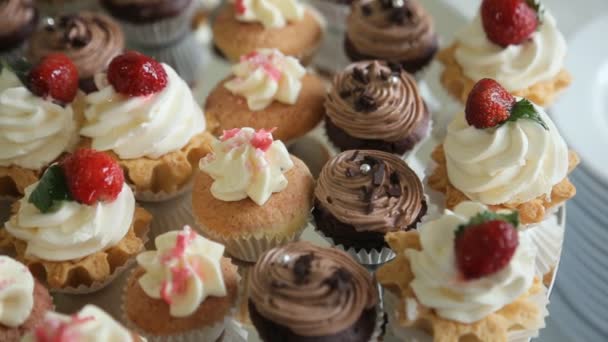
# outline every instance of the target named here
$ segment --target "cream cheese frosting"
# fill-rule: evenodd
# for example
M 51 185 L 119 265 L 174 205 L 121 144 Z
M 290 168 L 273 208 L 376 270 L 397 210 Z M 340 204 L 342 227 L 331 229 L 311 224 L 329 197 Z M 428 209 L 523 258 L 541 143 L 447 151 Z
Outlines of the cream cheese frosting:
M 536 251 L 535 246 L 527 234 L 519 233 L 519 244 L 512 258 L 507 266 L 498 272 L 478 279 L 466 281 L 462 279 L 457 268 L 454 245 L 455 232 L 461 224 L 465 224 L 478 213 L 488 210 L 486 206 L 473 202 L 464 202 L 455 207 L 453 211 L 446 210 L 440 218 L 423 224 L 419 229 L 422 250 L 409 249 L 405 251 L 409 258 L 414 278 L 410 285 L 420 303 L 435 310 L 439 316 L 446 319 L 468 324 L 479 320 L 509 304 L 527 291 L 533 283 Z
M 471 199 L 489 205 L 495 205 L 507 203 L 522 203 L 544 195 L 549 198 L 553 187 L 567 176 L 568 168 L 568 147 L 544 109 L 534 105 L 537 112 L 549 129 L 544 128 L 537 122 L 525 119 L 509 122 L 495 128 L 485 129 L 477 129 L 467 123 L 464 113 L 458 113 L 448 128 L 444 146 L 449 181 Z
M 213 146 L 213 152 L 201 160 L 199 166 L 201 170 L 211 176 L 214 180 L 210 190 L 214 197 L 223 201 L 238 201 L 248 197 L 261 207 L 273 193 L 281 191 L 287 187 L 288 181 L 284 174 L 294 166 L 286 147 L 281 141 L 273 140 L 272 132 L 263 130 L 256 131 L 251 128 L 237 128 L 225 132 Z
M 14 165 L 29 169 L 40 169 L 53 161 L 63 153 L 72 150 L 78 139 L 77 125 L 71 104 L 63 107 L 53 102 L 34 95 L 21 83 L 15 74 L 4 67 L 0 75 L 0 166 L 9 166 Z
M 304 6 L 297 0 L 234 0 L 235 11 L 237 20 L 245 22 L 259 22 L 266 28 L 280 28 L 285 26 L 290 22 L 301 20 L 304 15 Z
M 185 317 L 194 313 L 202 302 L 209 296 L 226 296 L 227 290 L 224 282 L 220 263 L 224 250 L 224 246 L 196 234 L 190 227 L 186 226 L 182 231 L 173 231 L 160 235 L 155 239 L 156 251 L 147 251 L 138 255 L 137 262 L 145 271 L 144 275 L 137 281 L 145 293 L 152 298 L 164 300 L 169 306 L 171 317 Z
M 169 65 L 162 64 L 167 74 L 168 81 L 166 87 L 162 91 L 148 96 L 128 97 L 118 93 L 108 81 L 106 74 L 97 74 L 95 81 L 99 91 L 89 94 L 86 98 L 88 108 L 85 112 L 85 123 L 80 132 L 83 136 L 92 138 L 92 148 L 101 151 L 113 151 L 122 159 L 131 159 L 145 157 L 155 159 L 182 148 L 196 135 L 205 130 L 205 117 L 200 107 L 196 102 L 188 86 Z
M 62 201 L 54 211 L 47 213 L 41 213 L 33 204 L 28 202 L 30 195 L 39 183 L 36 182 L 25 189 L 25 197 L 20 200 L 19 210 L 5 225 L 5 229 L 12 235 L 18 239 L 26 242 L 25 256 L 51 261 L 66 261 L 82 258 L 104 250 L 115 245 L 125 237 L 129 230 L 132 222 L 135 209 L 135 200 L 132 191 L 125 183 L 117 198 L 112 202 L 99 202 L 93 206 L 84 205 L 74 201 Z
M 271 104 L 274 100 L 287 104 L 293 104 L 297 101 L 302 85 L 301 80 L 307 72 L 296 58 L 283 55 L 278 49 L 259 49 L 240 58 L 240 62 L 232 67 L 232 71 L 235 77 L 225 83 L 225 87 L 234 94 L 244 96 L 250 110 L 257 111 L 262 110 Z
M 24 336 L 21 342 L 45 342 L 49 341 L 66 342 L 74 341 L 83 342 L 96 342 L 101 341 L 124 342 L 134 342 L 133 337 L 130 331 L 125 328 L 116 321 L 108 314 L 99 308 L 93 305 L 87 305 L 74 315 L 69 316 L 53 312 L 48 312 L 45 317 L 43 322 L 36 327 L 35 331 Z
M 493 78 L 510 91 L 525 89 L 536 83 L 553 79 L 563 69 L 566 52 L 566 41 L 557 27 L 555 18 L 546 10 L 538 31 L 534 32 L 530 39 L 519 45 L 510 45 L 504 48 L 490 41 L 487 37 L 483 28 L 481 17 L 479 13 L 467 27 L 456 36 L 457 47 L 455 51 L 455 57 L 462 69 L 465 76 L 475 81 L 485 78 Z
M 22 264 L 6 256 L 0 256 L 0 325 L 11 327 L 17 327 L 23 324 L 27 320 L 31 313 L 34 305 L 34 297 L 33 295 L 35 282 L 29 270 Z

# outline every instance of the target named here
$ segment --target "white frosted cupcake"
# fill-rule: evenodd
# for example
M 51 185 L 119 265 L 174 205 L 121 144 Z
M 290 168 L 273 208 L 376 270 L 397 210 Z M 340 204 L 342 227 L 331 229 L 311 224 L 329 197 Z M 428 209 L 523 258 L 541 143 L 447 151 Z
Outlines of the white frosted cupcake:
M 535 276 L 535 261 L 536 249 L 529 237 L 518 230 L 517 213 L 495 214 L 479 203 L 465 202 L 460 204 L 452 211 L 447 210 L 439 219 L 426 222 L 417 231 L 389 233 L 386 241 L 397 252 L 397 257 L 377 271 L 377 279 L 388 290 L 386 295 L 391 328 L 402 339 L 412 338 L 417 333 L 432 337 L 434 341 L 457 340 L 468 337 L 481 341 L 504 341 L 520 338 L 533 338 L 544 325 L 544 319 L 548 313 L 546 291 L 539 278 Z
M 125 321 L 137 331 L 151 341 L 217 341 L 224 332 L 236 304 L 238 292 L 238 278 L 237 269 L 228 258 L 223 257 L 224 247 L 197 234 L 187 226 L 181 231 L 171 231 L 157 237 L 155 241 L 156 250 L 143 252 L 137 258 L 139 267 L 134 270 L 125 288 L 122 307 Z
M 551 12 L 543 8 L 539 1 L 520 1 L 513 11 L 501 10 L 501 1 L 491 0 L 483 0 L 480 9 L 473 21 L 458 33 L 453 44 L 439 53 L 438 59 L 444 64 L 445 68 L 441 76 L 442 83 L 449 93 L 464 103 L 468 94 L 476 82 L 484 78 L 493 78 L 503 85 L 508 91 L 518 96 L 526 97 L 542 106 L 549 106 L 558 94 L 570 84 L 571 78 L 564 65 L 567 47 L 565 39 L 557 27 L 557 23 Z
M 445 207 L 452 208 L 462 201 L 470 200 L 477 201 L 489 206 L 493 209 L 518 209 L 522 223 L 527 225 L 541 222 L 557 207 L 575 195 L 576 189 L 566 176 L 578 163 L 578 158 L 574 152 L 569 152 L 567 145 L 543 108 L 525 99 L 512 96 L 494 80 L 484 78 L 471 90 L 465 111 L 457 114 L 448 128 L 445 140 L 432 152 L 432 158 L 437 165 L 428 179 L 431 188 L 445 194 Z
M 55 80 L 45 83 L 57 88 L 66 93 L 69 101 L 63 102 L 54 98 L 49 94 L 43 94 L 40 89 L 34 90 L 31 83 L 30 70 L 23 69 L 24 65 L 14 65 L 16 72 L 5 66 L 0 69 L 0 197 L 19 198 L 23 193 L 25 188 L 38 180 L 44 170 L 52 163 L 57 160 L 65 153 L 73 150 L 78 141 L 78 125 L 79 118 L 82 114 L 78 106 L 73 105 L 77 90 L 77 70 L 71 61 L 65 57 L 64 62 L 68 65 L 61 70 L 57 69 L 57 63 L 45 68 L 47 74 L 55 70 L 61 78 L 75 77 L 72 86 L 68 81 L 59 86 Z M 38 66 L 48 63 L 43 60 Z M 76 88 L 68 89 L 75 84 Z
M 106 151 L 117 160 L 124 170 L 127 183 L 132 186 L 138 199 L 143 200 L 164 200 L 178 195 L 188 189 L 199 159 L 207 154 L 212 137 L 205 132 L 206 124 L 204 114 L 194 99 L 189 87 L 169 65 L 162 64 L 151 58 L 136 52 L 128 52 L 115 58 L 110 64 L 107 74 L 97 74 L 96 79 L 97 91 L 86 96 L 87 108 L 85 112 L 85 121 L 80 133 L 86 140 L 86 144 L 97 150 Z
M 87 342 L 97 341 L 104 342 L 144 342 L 145 339 L 130 331 L 113 319 L 110 315 L 94 305 L 85 305 L 82 309 L 73 315 L 65 315 L 53 312 L 48 312 L 42 322 L 35 328 L 34 332 L 28 333 L 20 342 L 74 341 Z
M 122 170 L 108 155 L 91 150 L 81 149 L 66 158 L 59 164 L 55 164 L 48 168 L 40 180 L 25 189 L 25 195 L 19 202 L 13 215 L 0 232 L 0 247 L 4 247 L 15 253 L 18 260 L 27 265 L 36 277 L 54 291 L 89 292 L 101 289 L 118 275 L 133 257 L 143 249 L 151 217 L 145 210 L 137 207 L 132 191 L 124 181 Z

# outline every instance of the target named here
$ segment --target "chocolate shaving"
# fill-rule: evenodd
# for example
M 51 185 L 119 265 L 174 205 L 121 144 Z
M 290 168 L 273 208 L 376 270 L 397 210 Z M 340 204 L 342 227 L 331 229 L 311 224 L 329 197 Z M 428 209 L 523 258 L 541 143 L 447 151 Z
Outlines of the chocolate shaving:
M 393 62 L 388 62 L 387 65 L 391 70 L 394 73 L 400 73 L 402 69 L 401 65 L 399 63 Z
M 361 6 L 361 9 L 364 16 L 370 16 L 372 13 L 372 9 L 370 5 L 369 4 L 365 4 Z
M 400 178 L 398 173 L 396 172 L 398 171 L 393 171 L 390 175 L 390 183 L 394 185 L 399 184 L 400 184 Z
M 371 196 L 373 195 L 373 191 L 369 191 L 369 190 L 366 186 L 362 186 L 361 188 L 363 195 L 363 201 L 367 201 L 371 200 Z
M 351 161 L 355 161 L 357 158 L 359 154 L 359 150 L 355 150 L 350 159 Z
M 273 288 L 278 288 L 276 289 L 285 288 L 287 287 L 287 285 L 286 283 L 281 281 L 273 280 L 270 285 Z
M 393 4 L 392 0 L 380 0 L 380 3 L 383 9 L 389 9 L 393 8 Z
M 302 255 L 294 262 L 293 272 L 296 284 L 303 284 L 307 282 L 310 274 L 311 265 L 314 258 L 313 252 L 308 254 Z
M 358 175 L 359 173 L 359 171 L 350 167 L 346 169 L 345 173 L 346 177 L 352 178 L 353 177 Z
M 389 18 L 390 22 L 391 22 L 398 25 L 402 25 L 405 23 L 406 15 L 406 11 L 400 8 L 396 8 L 398 9 L 395 9 L 390 13 Z
M 375 165 L 379 163 L 379 160 L 373 157 L 369 156 L 364 156 L 363 161 L 362 159 L 362 164 L 367 164 L 373 167 Z
M 384 81 L 388 81 L 390 76 L 390 73 L 385 70 L 381 70 L 380 73 L 380 78 Z
M 353 79 L 363 84 L 367 84 L 369 81 L 363 69 L 359 68 L 354 68 L 352 72 L 352 75 Z
M 354 106 L 355 104 L 355 110 L 362 112 L 370 112 L 376 109 L 377 109 L 377 104 L 375 100 L 371 95 L 365 93 L 361 95 L 355 100 Z
M 340 97 L 344 99 L 345 99 L 351 96 L 352 95 L 352 91 L 348 90 L 342 90 L 339 94 Z
M 350 283 L 352 279 L 352 275 L 344 268 L 340 267 L 333 272 L 328 278 L 323 281 L 323 284 L 326 284 L 331 290 L 335 290 L 340 291 L 348 288 Z
M 385 165 L 384 163 L 380 163 L 374 170 L 372 180 L 372 184 L 377 187 L 381 185 L 383 183 L 385 175 Z
M 390 198 L 391 197 L 400 197 L 402 194 L 402 189 L 400 185 L 391 185 L 388 190 L 387 192 Z

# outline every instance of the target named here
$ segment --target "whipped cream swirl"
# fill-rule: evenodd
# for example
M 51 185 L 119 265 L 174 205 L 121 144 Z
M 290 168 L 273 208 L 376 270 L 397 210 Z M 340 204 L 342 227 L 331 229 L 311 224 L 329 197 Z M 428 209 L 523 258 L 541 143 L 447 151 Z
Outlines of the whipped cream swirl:
M 26 257 L 34 257 L 49 261 L 67 261 L 82 258 L 104 250 L 115 245 L 124 238 L 130 229 L 135 209 L 135 199 L 131 190 L 125 183 L 118 197 L 112 202 L 107 203 L 101 202 L 91 206 L 81 204 L 74 201 L 62 201 L 54 211 L 47 213 L 42 213 L 32 204 L 27 201 L 39 182 L 36 182 L 25 189 L 25 197 L 20 200 L 19 211 L 5 225 L 6 230 L 15 237 L 27 243 L 25 253 Z
M 286 26 L 288 22 L 298 21 L 302 19 L 304 15 L 304 7 L 300 4 L 298 0 L 235 0 L 235 11 L 237 20 L 245 22 L 259 22 L 266 28 L 280 28 Z
M 157 251 L 147 251 L 138 255 L 137 261 L 140 266 L 145 269 L 145 274 L 137 281 L 145 293 L 152 298 L 164 300 L 170 307 L 170 314 L 174 317 L 185 317 L 194 313 L 202 302 L 209 296 L 226 296 L 227 292 L 223 277 L 220 263 L 224 250 L 224 246 L 200 236 L 186 226 L 181 232 L 173 231 L 160 235 L 155 240 Z
M 241 57 L 240 62 L 233 67 L 232 71 L 235 77 L 223 85 L 234 94 L 243 96 L 247 99 L 247 103 L 250 110 L 257 111 L 264 109 L 275 100 L 287 104 L 293 104 L 296 102 L 302 86 L 301 80 L 306 73 L 305 69 L 296 58 L 283 55 L 278 49 L 260 49 Z
M 468 324 L 479 320 L 511 303 L 530 288 L 533 282 L 536 250 L 528 235 L 519 233 L 519 244 L 512 258 L 507 266 L 497 273 L 477 279 L 466 281 L 462 279 L 456 266 L 454 244 L 455 232 L 460 224 L 465 224 L 478 213 L 489 209 L 482 204 L 471 202 L 463 202 L 454 208 L 453 212 L 448 210 L 438 219 L 426 223 L 419 230 L 422 250 L 406 249 L 415 279 L 410 284 L 420 303 L 435 310 L 439 316 L 446 319 Z
M 288 181 L 284 174 L 294 166 L 286 147 L 281 141 L 273 140 L 272 133 L 264 130 L 256 131 L 251 128 L 237 128 L 225 132 L 220 139 L 213 144 L 213 153 L 209 154 L 200 161 L 200 169 L 211 176 L 214 180 L 210 190 L 214 197 L 223 201 L 238 201 L 248 197 L 261 207 L 273 193 L 281 191 L 287 187 Z
M 553 79 L 563 69 L 566 52 L 566 41 L 557 27 L 555 18 L 546 10 L 543 15 L 543 21 L 539 28 L 528 41 L 518 45 L 510 45 L 504 48 L 490 41 L 485 34 L 479 13 L 471 24 L 456 36 L 457 47 L 455 53 L 455 57 L 462 69 L 465 76 L 475 81 L 485 78 L 493 78 L 510 91 L 525 89 L 536 83 Z
M 549 199 L 553 187 L 567 176 L 568 168 L 568 148 L 554 124 L 542 108 L 534 105 L 541 118 L 548 125 L 548 131 L 535 121 L 523 119 L 513 122 L 508 122 L 496 128 L 480 129 L 468 125 L 464 113 L 459 113 L 448 127 L 447 135 L 444 145 L 449 181 L 471 199 L 489 205 L 495 205 L 509 203 L 522 203 L 544 195 Z
M 19 81 L 15 74 L 3 67 L 0 77 L 0 166 L 8 166 L 15 165 L 29 169 L 39 169 L 47 165 L 58 157 L 64 152 L 71 150 L 77 141 L 78 137 L 77 126 L 71 104 L 64 107 L 34 95 Z
M 168 77 L 167 85 L 162 91 L 148 96 L 128 97 L 118 93 L 109 83 L 105 74 L 98 74 L 95 80 L 98 91 L 90 94 L 85 98 L 89 106 L 85 113 L 86 121 L 80 133 L 92 139 L 92 148 L 101 151 L 113 150 L 121 159 L 130 159 L 146 157 L 156 159 L 166 154 L 180 149 L 187 145 L 191 138 L 205 130 L 205 119 L 201 109 L 194 99 L 189 87 L 170 66 L 163 64 Z
M 29 270 L 22 264 L 6 256 L 0 256 L 0 325 L 11 327 L 17 327 L 27 321 L 32 311 L 34 304 L 34 297 L 33 295 L 35 282 Z
M 22 342 L 40 342 L 53 341 L 66 342 L 70 341 L 87 342 L 107 341 L 118 342 L 134 342 L 132 333 L 117 322 L 108 314 L 99 308 L 93 305 L 87 305 L 74 315 L 69 316 L 53 312 L 48 312 L 45 317 L 43 322 L 36 327 L 34 331 L 24 336 Z

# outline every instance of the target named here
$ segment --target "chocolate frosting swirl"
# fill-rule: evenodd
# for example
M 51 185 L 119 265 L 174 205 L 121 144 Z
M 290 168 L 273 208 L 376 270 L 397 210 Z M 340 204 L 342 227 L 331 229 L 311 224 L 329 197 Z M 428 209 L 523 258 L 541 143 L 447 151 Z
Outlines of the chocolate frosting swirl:
M 397 64 L 377 61 L 364 61 L 349 65 L 343 72 L 335 76 L 332 90 L 328 93 L 325 104 L 326 114 L 332 122 L 353 137 L 364 139 L 373 139 L 394 142 L 406 138 L 424 119 L 428 109 L 419 93 L 415 80 Z
M 261 315 L 275 323 L 287 327 L 300 336 L 324 336 L 338 333 L 352 326 L 360 317 L 364 310 L 372 309 L 379 303 L 374 283 L 369 273 L 345 252 L 336 249 L 320 247 L 301 241 L 275 248 L 265 253 L 255 265 L 249 282 L 250 298 L 256 309 Z
M 0 0 L 0 16 L 2 23 L 0 26 L 0 36 L 4 42 L 7 36 L 16 35 L 33 20 L 36 18 L 36 11 L 34 7 L 34 0 Z
M 93 77 L 96 73 L 104 71 L 112 59 L 123 51 L 125 42 L 123 33 L 119 25 L 110 18 L 102 14 L 87 12 L 60 16 L 48 21 L 47 25 L 35 32 L 31 39 L 28 53 L 28 57 L 34 62 L 38 62 L 45 56 L 51 53 L 60 52 L 65 54 L 72 59 L 78 69 L 80 78 L 85 79 Z
M 426 212 L 426 203 L 421 182 L 416 174 L 405 162 L 395 155 L 386 152 L 371 150 L 356 150 L 343 152 L 335 156 L 324 166 L 319 177 L 315 191 L 316 201 L 340 221 L 350 224 L 359 232 L 377 232 L 384 233 L 413 228 Z
M 347 37 L 358 51 L 381 59 L 394 61 L 416 59 L 428 53 L 429 47 L 436 45 L 437 38 L 432 18 L 420 4 L 417 0 L 358 0 L 351 6 L 351 13 L 347 19 Z

